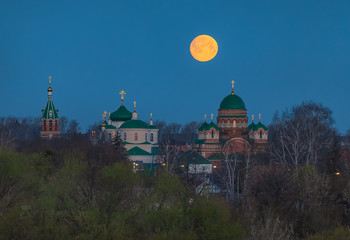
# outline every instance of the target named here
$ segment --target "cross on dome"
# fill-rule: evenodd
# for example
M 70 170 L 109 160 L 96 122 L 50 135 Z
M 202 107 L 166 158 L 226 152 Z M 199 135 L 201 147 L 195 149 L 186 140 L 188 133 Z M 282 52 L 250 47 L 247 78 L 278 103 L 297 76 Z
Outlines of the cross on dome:
M 121 94 L 121 99 L 123 103 L 124 97 L 125 94 L 126 96 L 126 93 L 123 89 L 119 94 Z
M 233 80 L 231 81 L 232 85 L 232 90 L 231 94 L 235 94 L 234 91 L 234 87 L 235 81 Z

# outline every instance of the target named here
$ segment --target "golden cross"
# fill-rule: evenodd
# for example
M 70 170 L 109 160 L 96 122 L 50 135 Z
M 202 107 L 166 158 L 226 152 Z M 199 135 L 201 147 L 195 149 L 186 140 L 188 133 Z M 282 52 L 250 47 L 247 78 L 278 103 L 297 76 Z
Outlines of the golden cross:
M 150 113 L 150 117 L 152 120 L 152 113 Z
M 206 122 L 206 116 L 208 115 L 204 114 L 205 120 Z
M 252 115 L 252 121 L 254 121 L 254 115 Z
M 136 108 L 136 101 L 134 101 L 134 111 Z
M 232 92 L 234 92 L 234 83 L 236 83 L 232 80 L 231 84 L 232 82 Z
M 213 114 L 211 114 L 211 121 L 213 121 Z
M 51 76 L 49 76 L 49 86 L 51 86 Z
M 259 112 L 259 122 L 261 122 L 261 114 Z
M 106 116 L 107 112 L 105 110 L 104 112 L 104 116 Z
M 123 89 L 120 93 L 121 94 L 121 98 L 122 102 L 124 99 L 124 95 L 126 95 L 126 93 Z

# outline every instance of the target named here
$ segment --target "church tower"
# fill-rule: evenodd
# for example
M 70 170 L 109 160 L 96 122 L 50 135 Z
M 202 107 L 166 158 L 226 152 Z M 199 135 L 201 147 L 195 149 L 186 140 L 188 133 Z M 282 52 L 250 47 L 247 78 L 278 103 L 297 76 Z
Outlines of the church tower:
M 48 93 L 48 100 L 45 109 L 42 110 L 41 129 L 41 138 L 46 139 L 51 139 L 52 137 L 59 136 L 60 132 L 59 131 L 59 123 L 58 110 L 55 109 L 52 99 L 51 76 L 50 75 L 49 80 L 49 88 L 47 89 Z
M 249 137 L 248 130 L 248 123 L 247 110 L 244 102 L 241 97 L 236 94 L 234 90 L 234 81 L 232 81 L 232 89 L 231 93 L 222 100 L 218 112 L 217 123 L 220 130 L 220 142 L 224 144 L 223 149 L 224 154 L 231 154 L 235 152 L 244 152 L 249 145 L 248 141 Z

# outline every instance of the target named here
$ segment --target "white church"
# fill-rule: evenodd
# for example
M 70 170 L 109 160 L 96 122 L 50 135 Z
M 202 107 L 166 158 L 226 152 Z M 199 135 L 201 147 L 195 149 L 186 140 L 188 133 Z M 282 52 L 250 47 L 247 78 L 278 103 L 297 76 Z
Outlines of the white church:
M 101 128 L 107 139 L 112 140 L 118 133 L 128 152 L 129 158 L 133 163 L 134 168 L 141 169 L 148 168 L 152 169 L 161 162 L 161 156 L 158 143 L 158 133 L 159 129 L 153 125 L 152 114 L 151 112 L 149 124 L 143 121 L 138 119 L 138 115 L 136 111 L 136 102 L 134 102 L 134 111 L 131 113 L 124 105 L 124 98 L 125 92 L 121 90 L 121 106 L 115 111 L 109 114 L 108 121 L 106 121 L 107 113 L 105 111 L 103 117 L 104 119 Z

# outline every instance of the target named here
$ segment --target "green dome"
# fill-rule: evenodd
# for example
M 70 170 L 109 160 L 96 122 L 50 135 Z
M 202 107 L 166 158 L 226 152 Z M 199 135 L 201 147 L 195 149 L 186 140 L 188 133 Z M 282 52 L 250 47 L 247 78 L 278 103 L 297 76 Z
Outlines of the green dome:
M 238 95 L 234 94 L 229 94 L 231 95 L 226 96 L 222 101 L 220 105 L 220 110 L 227 109 L 246 109 L 245 107 L 245 103 L 243 101 Z
M 209 124 L 205 122 L 199 127 L 199 129 L 197 130 L 201 131 L 206 130 L 206 129 Z
M 261 128 L 266 131 L 269 129 L 265 126 L 265 125 L 260 122 L 259 123 L 255 125 L 254 130 L 255 131 L 256 131 Z
M 210 130 L 212 128 L 217 129 L 215 130 L 219 131 L 219 128 L 215 123 L 211 122 L 211 123 L 207 125 L 206 130 Z
M 110 118 L 113 121 L 126 121 L 131 119 L 132 117 L 132 113 L 126 109 L 127 108 L 123 105 L 121 105 L 115 112 L 111 113 Z
M 249 132 L 250 130 L 254 130 L 254 129 L 256 125 L 253 121 L 248 127 Z
M 148 129 L 150 128 L 148 124 L 140 120 L 129 120 L 125 122 L 120 126 L 121 130 L 123 128 L 133 128 Z

